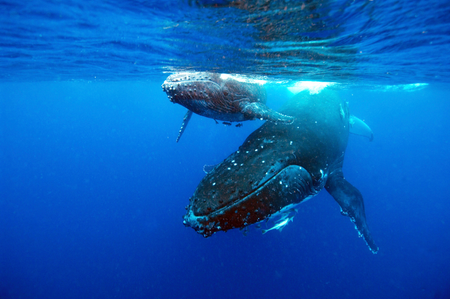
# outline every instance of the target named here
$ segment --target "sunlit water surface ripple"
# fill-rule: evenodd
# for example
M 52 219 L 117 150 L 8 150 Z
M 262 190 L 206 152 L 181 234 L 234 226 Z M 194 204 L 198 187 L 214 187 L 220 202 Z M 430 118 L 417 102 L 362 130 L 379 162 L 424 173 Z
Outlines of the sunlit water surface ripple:
M 115 1 L 111 0 L 93 1 L 55 1 L 31 0 L 27 1 L 1 1 L 0 24 L 0 79 L 4 81 L 83 80 L 158 80 L 167 73 L 184 70 L 203 70 L 265 77 L 274 80 L 313 80 L 357 84 L 401 84 L 423 82 L 449 83 L 450 39 L 450 6 L 443 1 L 257 1 Z

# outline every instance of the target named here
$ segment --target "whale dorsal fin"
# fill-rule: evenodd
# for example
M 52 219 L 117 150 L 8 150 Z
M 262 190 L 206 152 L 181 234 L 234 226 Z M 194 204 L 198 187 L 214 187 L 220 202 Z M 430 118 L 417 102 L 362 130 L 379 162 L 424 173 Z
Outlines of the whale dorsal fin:
M 373 141 L 374 135 L 373 137 L 373 133 L 371 129 L 365 122 L 358 118 L 353 115 L 350 115 L 349 121 L 350 129 L 350 133 L 357 135 L 363 136 L 369 138 L 369 141 Z

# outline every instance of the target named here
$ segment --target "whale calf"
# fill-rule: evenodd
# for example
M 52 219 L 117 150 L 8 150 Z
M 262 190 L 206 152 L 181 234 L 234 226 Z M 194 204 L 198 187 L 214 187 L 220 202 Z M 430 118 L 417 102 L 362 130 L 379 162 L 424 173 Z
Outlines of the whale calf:
M 188 73 L 179 73 L 171 75 L 166 79 L 162 85 L 162 89 L 167 95 L 171 102 L 180 104 L 188 109 L 177 138 L 178 143 L 193 113 L 210 118 L 230 122 L 238 122 L 257 119 L 266 120 L 282 123 L 292 123 L 293 117 L 281 114 L 271 109 L 266 106 L 266 91 L 262 85 L 254 83 L 241 82 L 228 75 L 223 75 L 215 73 L 203 72 L 192 72 Z
M 199 184 L 189 202 L 184 220 L 185 225 L 191 227 L 206 238 L 217 232 L 238 228 L 242 229 L 293 208 L 298 204 L 313 197 L 325 188 L 340 206 L 342 214 L 348 216 L 373 253 L 379 250 L 371 235 L 366 220 L 363 198 L 360 192 L 345 179 L 342 170 L 351 122 L 354 123 L 356 118 L 349 114 L 348 107 L 333 91 L 323 91 L 319 94 L 311 95 L 306 90 L 292 98 L 280 111 L 294 117 L 295 121 L 291 124 L 267 122 L 249 136 L 239 148 L 222 162 L 209 171 Z M 369 127 L 368 137 L 372 139 L 371 132 Z

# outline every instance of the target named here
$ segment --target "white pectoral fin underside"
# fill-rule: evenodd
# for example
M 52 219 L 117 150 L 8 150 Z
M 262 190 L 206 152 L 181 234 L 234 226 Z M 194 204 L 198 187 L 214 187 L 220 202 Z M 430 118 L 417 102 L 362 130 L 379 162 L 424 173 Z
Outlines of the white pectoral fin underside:
M 350 115 L 349 123 L 350 127 L 350 133 L 357 135 L 363 136 L 369 138 L 369 141 L 372 141 L 374 137 L 371 129 L 365 122 L 358 118 L 353 115 Z

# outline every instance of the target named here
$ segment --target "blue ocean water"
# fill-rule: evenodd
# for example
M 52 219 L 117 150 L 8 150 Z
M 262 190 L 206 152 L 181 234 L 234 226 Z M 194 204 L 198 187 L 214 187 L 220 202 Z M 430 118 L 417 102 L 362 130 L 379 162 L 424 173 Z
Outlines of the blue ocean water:
M 450 195 L 449 118 L 450 5 L 442 1 L 218 1 L 55 1 L 31 0 L 23 3 L 0 0 L 0 298 L 406 298 L 450 299 Z M 246 75 L 267 81 L 268 105 L 276 110 L 294 94 L 287 89 L 299 81 L 337 82 L 333 87 L 348 104 L 352 113 L 364 120 L 374 131 L 373 143 L 359 136 L 350 136 L 343 167 L 346 178 L 363 193 L 368 224 L 380 251 L 373 256 L 347 217 L 340 216 L 338 204 L 325 191 L 299 206 L 298 214 L 282 232 L 272 231 L 264 235 L 252 230 L 245 236 L 237 229 L 206 239 L 182 225 L 186 205 L 204 174 L 202 165 L 219 163 L 242 144 L 247 136 L 264 123 L 260 120 L 243 122 L 243 127 L 216 125 L 213 120 L 194 115 L 179 144 L 175 140 L 186 108 L 171 104 L 160 87 L 167 75 L 179 71 L 208 71 Z

